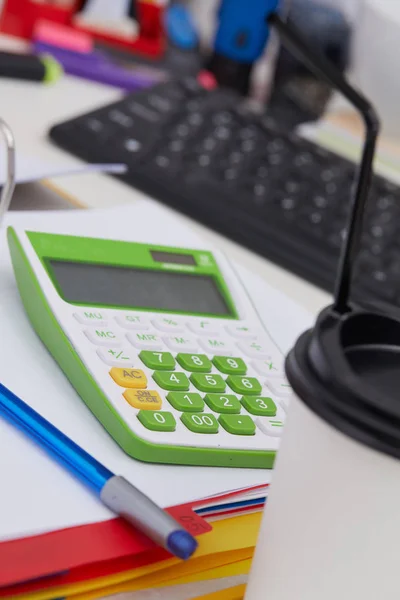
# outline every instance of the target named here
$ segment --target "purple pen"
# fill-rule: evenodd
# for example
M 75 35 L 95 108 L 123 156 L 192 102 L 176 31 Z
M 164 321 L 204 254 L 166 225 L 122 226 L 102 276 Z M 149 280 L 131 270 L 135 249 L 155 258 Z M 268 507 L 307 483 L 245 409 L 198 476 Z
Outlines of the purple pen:
M 84 53 L 76 52 L 51 46 L 42 42 L 36 42 L 34 45 L 35 53 L 41 53 L 45 52 L 52 56 L 62 65 L 65 72 L 72 75 L 89 80 L 102 83 L 119 88 L 125 91 L 135 91 L 150 87 L 159 81 L 156 77 L 142 73 L 136 73 L 132 70 L 121 67 L 108 59 L 105 55 L 100 52 Z

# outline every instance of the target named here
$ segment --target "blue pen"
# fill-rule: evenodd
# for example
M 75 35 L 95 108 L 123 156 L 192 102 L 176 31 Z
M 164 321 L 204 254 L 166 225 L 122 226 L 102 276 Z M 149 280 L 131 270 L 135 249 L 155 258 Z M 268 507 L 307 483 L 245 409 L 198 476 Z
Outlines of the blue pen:
M 129 522 L 155 542 L 176 556 L 182 559 L 188 559 L 194 552 L 198 545 L 196 539 L 184 529 L 167 513 L 125 479 L 115 475 L 5 387 L 0 384 L 0 413 L 11 423 L 28 435 L 73 474 L 91 489 L 109 509 Z

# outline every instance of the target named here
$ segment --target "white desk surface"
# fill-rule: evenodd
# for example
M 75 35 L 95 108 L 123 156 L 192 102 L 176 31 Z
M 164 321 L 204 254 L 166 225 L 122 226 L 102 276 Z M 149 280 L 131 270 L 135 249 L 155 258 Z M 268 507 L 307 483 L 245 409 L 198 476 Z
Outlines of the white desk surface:
M 88 82 L 81 79 L 66 76 L 54 85 L 36 84 L 0 79 L 1 117 L 6 120 L 13 129 L 16 139 L 17 149 L 51 163 L 59 163 L 66 160 L 75 161 L 67 154 L 53 145 L 47 138 L 47 131 L 51 125 L 120 98 L 120 91 L 110 87 Z M 290 296 L 306 309 L 315 314 L 330 302 L 330 296 L 326 293 L 264 259 L 176 212 L 177 218 L 184 219 L 197 231 L 211 242 L 219 246 L 228 256 L 261 276 L 270 284 Z M 118 204 L 133 203 L 150 198 L 124 184 L 104 175 L 89 174 L 56 179 L 53 183 L 88 207 L 93 208 L 110 207 Z

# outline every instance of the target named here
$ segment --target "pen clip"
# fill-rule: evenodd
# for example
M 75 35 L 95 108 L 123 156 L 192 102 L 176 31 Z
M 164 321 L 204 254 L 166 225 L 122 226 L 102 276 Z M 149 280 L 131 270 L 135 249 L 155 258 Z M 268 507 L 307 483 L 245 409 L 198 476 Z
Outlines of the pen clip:
M 2 192 L 0 198 L 0 227 L 7 211 L 10 205 L 14 190 L 16 181 L 15 178 L 15 141 L 12 131 L 6 122 L 0 118 L 0 130 L 6 145 L 6 179 L 2 189 Z

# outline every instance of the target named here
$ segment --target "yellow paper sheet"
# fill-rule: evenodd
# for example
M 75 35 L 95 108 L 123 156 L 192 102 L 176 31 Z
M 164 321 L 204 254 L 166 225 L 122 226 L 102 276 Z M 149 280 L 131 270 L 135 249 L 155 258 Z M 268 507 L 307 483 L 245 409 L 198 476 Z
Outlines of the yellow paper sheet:
M 162 588 L 169 586 L 176 586 L 205 581 L 248 574 L 250 570 L 252 558 L 247 558 L 216 567 L 206 569 L 202 568 L 198 570 L 193 569 L 192 573 L 179 576 L 175 569 L 171 569 L 166 572 L 159 573 L 130 581 L 125 582 L 120 584 L 81 594 L 69 596 L 70 600 L 95 600 L 99 598 L 130 592 L 136 592 L 149 589 Z
M 246 585 L 239 585 L 237 586 L 226 590 L 222 590 L 219 592 L 215 592 L 212 594 L 207 594 L 207 596 L 199 596 L 193 600 L 243 600 L 246 589 Z
M 184 576 L 184 568 L 189 572 L 194 568 L 194 564 L 198 559 L 207 557 L 212 559 L 205 568 L 211 568 L 211 564 L 218 567 L 224 559 L 223 554 L 235 551 L 252 550 L 256 544 L 262 513 L 252 513 L 213 523 L 213 530 L 199 537 L 199 547 L 192 559 L 184 563 L 178 559 L 174 558 L 140 568 L 96 579 L 63 586 L 54 587 L 43 591 L 19 595 L 12 594 L 13 600 L 50 600 L 56 597 L 69 597 L 91 592 L 118 585 L 128 581 L 133 584 L 134 580 L 150 575 L 154 576 L 159 571 L 167 570 L 171 578 L 175 577 L 175 573 L 171 567 L 178 565 L 180 576 Z M 12 598 L 10 596 L 3 599 Z
M 231 588 L 196 598 L 195 600 L 243 600 L 246 586 L 245 585 L 242 585 Z

